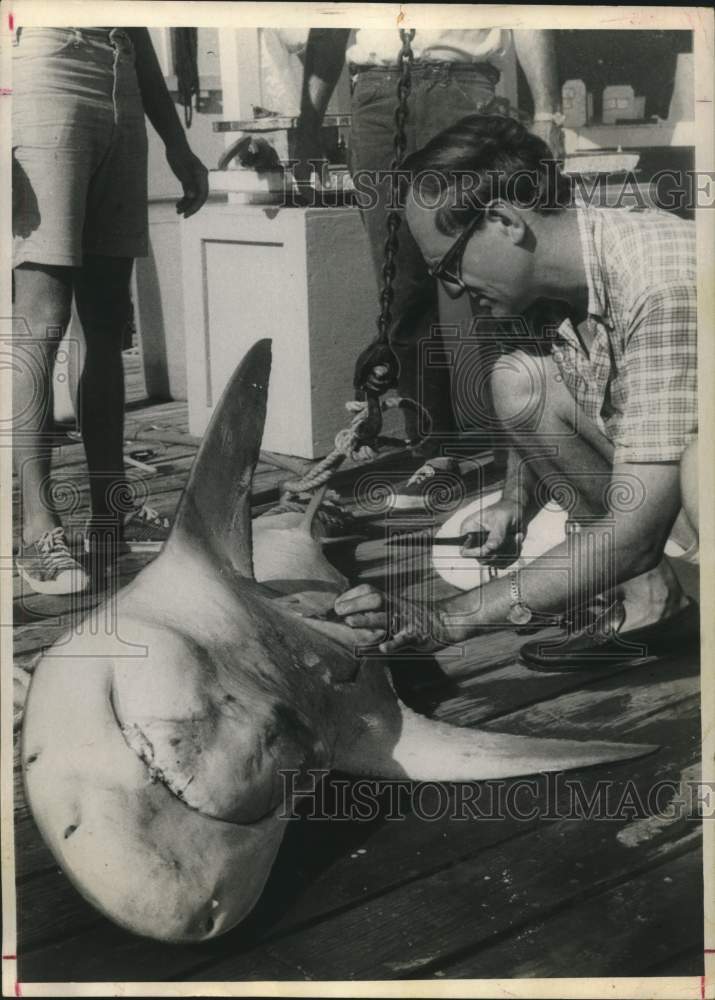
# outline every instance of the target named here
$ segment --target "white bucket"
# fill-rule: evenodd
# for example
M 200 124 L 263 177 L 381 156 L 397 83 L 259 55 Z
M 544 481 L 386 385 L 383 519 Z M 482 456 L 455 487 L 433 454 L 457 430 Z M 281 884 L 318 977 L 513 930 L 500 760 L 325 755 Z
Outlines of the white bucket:
M 475 559 L 461 556 L 459 546 L 432 546 L 432 559 L 434 568 L 445 581 L 462 590 L 471 590 L 493 579 L 495 574 Z M 522 546 L 521 563 L 527 564 L 557 545 L 565 539 L 567 512 L 552 502 L 538 512 L 530 523 Z M 484 510 L 501 499 L 501 490 L 484 495 L 464 506 L 439 528 L 436 537 L 452 537 L 461 535 L 461 526 L 465 518 L 473 514 L 481 515 Z M 505 576 L 508 569 L 495 571 L 497 576 Z

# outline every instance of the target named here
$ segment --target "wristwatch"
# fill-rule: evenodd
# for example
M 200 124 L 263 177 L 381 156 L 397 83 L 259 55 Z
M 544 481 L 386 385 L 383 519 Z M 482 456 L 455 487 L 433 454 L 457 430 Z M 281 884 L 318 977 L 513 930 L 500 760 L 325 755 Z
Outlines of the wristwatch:
M 521 597 L 519 575 L 519 566 L 511 570 L 509 574 L 511 606 L 507 616 L 509 622 L 517 626 L 525 626 L 531 622 L 533 615 L 532 610 L 522 601 Z
M 564 115 L 560 112 L 555 112 L 551 113 L 547 112 L 539 112 L 534 114 L 533 119 L 533 123 L 544 122 L 551 122 L 558 127 L 562 127 L 566 120 Z

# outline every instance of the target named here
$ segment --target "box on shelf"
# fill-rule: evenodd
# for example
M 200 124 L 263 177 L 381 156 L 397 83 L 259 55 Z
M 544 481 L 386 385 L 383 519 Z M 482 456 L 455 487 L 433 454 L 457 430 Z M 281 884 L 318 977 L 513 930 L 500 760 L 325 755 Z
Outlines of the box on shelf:
M 593 111 L 592 96 L 587 90 L 584 81 L 579 79 L 572 79 L 565 82 L 562 88 L 562 109 L 565 120 L 565 127 L 576 128 L 586 125 L 592 118 Z
M 629 85 L 609 85 L 603 90 L 602 107 L 602 124 L 613 124 L 620 120 L 631 120 L 642 117 L 646 100 L 636 98 L 633 87 Z M 640 105 L 636 102 L 640 101 Z

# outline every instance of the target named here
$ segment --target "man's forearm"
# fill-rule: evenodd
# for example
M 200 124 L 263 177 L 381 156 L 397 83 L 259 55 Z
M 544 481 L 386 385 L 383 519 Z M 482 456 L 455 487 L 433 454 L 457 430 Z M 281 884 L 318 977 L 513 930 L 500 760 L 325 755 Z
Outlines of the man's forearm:
M 520 530 L 526 531 L 529 523 L 540 510 L 540 504 L 537 499 L 536 478 L 528 460 L 523 457 L 516 448 L 511 447 L 508 454 L 504 485 L 501 498 L 502 502 L 512 503 L 517 510 Z
M 529 85 L 533 100 L 535 113 L 552 113 L 560 110 L 561 101 L 556 60 L 554 32 L 549 30 L 530 30 L 522 29 L 514 31 L 514 41 L 517 57 Z
M 508 453 L 504 484 L 501 500 L 514 503 L 519 509 L 522 516 L 526 515 L 531 503 L 533 492 L 534 478 L 527 464 L 515 448 L 510 448 Z
M 591 600 L 598 594 L 655 566 L 662 554 L 645 546 L 630 525 L 619 533 L 618 523 L 609 517 L 588 526 L 588 532 L 576 533 L 519 571 L 521 601 L 534 612 L 544 614 L 557 614 Z M 512 601 L 510 579 L 505 577 L 439 602 L 438 611 L 452 642 L 461 641 L 483 628 L 507 623 Z
M 310 29 L 305 55 L 300 117 L 303 127 L 316 129 L 320 127 L 328 104 L 344 66 L 346 46 L 351 29 Z
M 152 125 L 166 146 L 169 147 L 187 144 L 186 135 L 168 89 L 152 44 L 148 29 L 144 28 L 129 28 L 128 31 L 134 44 L 136 60 L 136 72 L 144 110 Z

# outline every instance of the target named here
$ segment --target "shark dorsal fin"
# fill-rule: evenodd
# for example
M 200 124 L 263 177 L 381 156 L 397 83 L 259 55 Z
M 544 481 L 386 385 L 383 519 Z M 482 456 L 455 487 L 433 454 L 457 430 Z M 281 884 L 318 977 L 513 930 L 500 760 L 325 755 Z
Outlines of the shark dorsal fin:
M 184 545 L 199 546 L 219 563 L 228 564 L 241 576 L 253 578 L 250 498 L 253 473 L 258 460 L 264 427 L 271 362 L 271 340 L 263 339 L 252 346 L 234 372 L 214 412 L 195 460 L 179 506 L 167 549 Z

